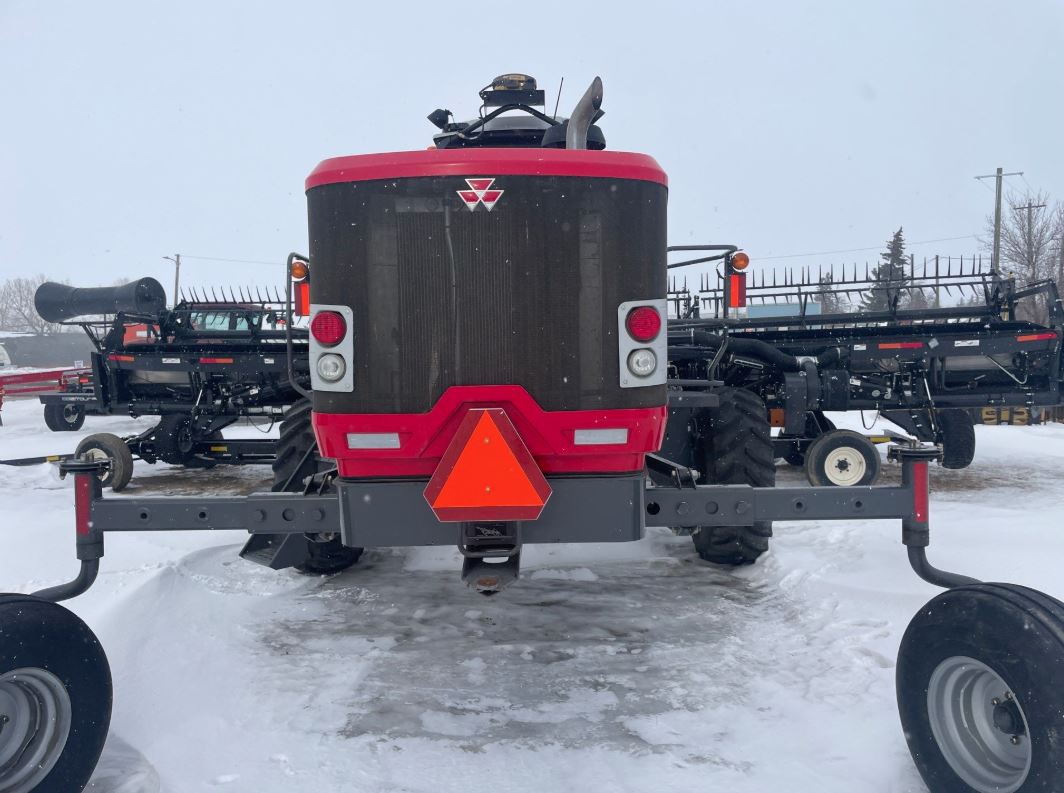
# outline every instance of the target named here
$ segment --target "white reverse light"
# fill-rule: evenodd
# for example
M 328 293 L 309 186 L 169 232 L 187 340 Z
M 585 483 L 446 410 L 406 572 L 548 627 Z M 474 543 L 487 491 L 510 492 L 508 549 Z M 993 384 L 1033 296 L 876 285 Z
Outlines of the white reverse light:
M 343 358 L 339 355 L 334 353 L 326 353 L 319 357 L 316 364 L 317 373 L 324 380 L 328 382 L 335 382 L 343 378 L 346 372 L 346 365 Z
M 657 365 L 657 357 L 651 349 L 647 348 L 640 348 L 631 352 L 627 360 L 627 365 L 630 372 L 637 377 L 647 377 L 655 372 Z

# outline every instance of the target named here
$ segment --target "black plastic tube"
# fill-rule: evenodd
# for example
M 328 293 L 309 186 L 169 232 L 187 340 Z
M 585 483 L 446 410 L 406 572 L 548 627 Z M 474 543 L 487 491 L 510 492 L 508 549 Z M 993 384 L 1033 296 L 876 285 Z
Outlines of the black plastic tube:
M 921 579 L 933 585 L 946 588 L 982 583 L 977 579 L 962 575 L 941 570 L 931 565 L 927 558 L 926 547 L 908 546 L 908 556 L 911 567 Z
M 74 598 L 88 590 L 95 581 L 99 570 L 99 559 L 82 560 L 80 569 L 76 578 L 67 583 L 34 592 L 31 596 L 52 602 L 58 602 Z
M 796 358 L 763 341 L 728 335 L 728 351 L 749 356 L 784 371 L 792 372 L 801 370 L 800 364 Z M 725 337 L 703 331 L 689 330 L 669 334 L 669 344 L 691 343 L 716 350 Z

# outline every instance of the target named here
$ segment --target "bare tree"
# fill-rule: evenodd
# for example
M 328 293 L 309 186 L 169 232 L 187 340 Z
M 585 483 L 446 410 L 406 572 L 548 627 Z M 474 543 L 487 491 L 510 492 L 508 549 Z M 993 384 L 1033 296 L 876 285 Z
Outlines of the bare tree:
M 1042 192 L 1020 195 L 1010 194 L 1007 198 L 1001 221 L 1001 259 L 999 266 L 1003 274 L 1014 276 L 1021 286 L 1056 276 L 1055 242 L 1058 237 L 1059 217 L 1062 211 L 1060 207 L 1051 205 L 1048 195 Z M 1024 319 L 1040 322 L 1047 321 L 1048 307 L 1042 302 L 1021 305 L 1021 311 L 1026 312 Z M 987 216 L 987 237 L 993 239 L 993 216 Z
M 0 286 L 0 328 L 5 330 L 44 334 L 59 333 L 63 329 L 60 324 L 47 322 L 38 315 L 34 306 L 34 296 L 38 287 L 48 279 L 44 274 L 33 277 L 22 277 L 10 279 Z
M 0 330 L 5 330 L 10 331 L 15 330 L 16 321 L 13 309 L 13 299 L 11 291 L 10 281 L 6 281 L 0 285 Z
M 1055 231 L 1054 235 L 1056 244 L 1055 247 L 1056 264 L 1055 271 L 1051 261 L 1050 265 L 1051 277 L 1055 279 L 1059 290 L 1064 290 L 1064 203 L 1058 202 L 1055 207 L 1054 218 Z

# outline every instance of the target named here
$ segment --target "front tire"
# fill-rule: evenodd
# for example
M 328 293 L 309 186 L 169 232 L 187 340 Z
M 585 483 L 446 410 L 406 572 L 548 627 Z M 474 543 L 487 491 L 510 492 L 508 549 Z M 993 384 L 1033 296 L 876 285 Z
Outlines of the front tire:
M 77 431 L 83 426 L 85 419 L 85 409 L 83 405 L 77 404 L 49 403 L 44 406 L 44 417 L 46 425 L 53 432 L 67 431 Z
M 962 469 L 968 467 L 974 459 L 976 441 L 973 421 L 969 413 L 962 409 L 953 408 L 938 410 L 936 414 L 940 431 L 939 441 L 943 449 L 942 467 L 950 469 Z
M 107 735 L 111 712 L 112 686 L 108 661 L 95 635 L 77 616 L 61 606 L 26 595 L 0 595 L 0 790 L 4 793 L 81 793 L 97 763 Z
M 103 487 L 110 487 L 113 492 L 119 492 L 127 486 L 132 477 L 134 460 L 128 445 L 119 437 L 110 433 L 97 433 L 84 438 L 76 448 L 75 455 L 79 457 L 85 456 L 91 459 L 105 459 L 110 461 L 110 468 L 98 477 Z
M 901 642 L 896 673 L 898 705 L 903 729 L 915 764 L 933 793 L 1048 793 L 1064 789 L 1064 754 L 1061 750 L 1061 715 L 1064 711 L 1064 603 L 1034 590 L 1010 584 L 977 584 L 950 589 L 930 601 L 912 620 Z
M 772 487 L 775 483 L 775 464 L 769 419 L 763 402 L 758 395 L 744 389 L 723 388 L 716 392 L 721 404 L 707 413 L 701 424 L 700 471 L 705 481 L 715 484 L 747 484 L 760 487 Z M 772 522 L 760 521 L 751 526 L 700 527 L 691 535 L 697 552 L 703 560 L 721 565 L 734 566 L 752 564 L 768 549 L 772 531 Z
M 865 436 L 851 430 L 833 430 L 820 437 L 810 445 L 805 456 L 805 473 L 810 485 L 849 487 L 871 485 L 877 480 L 881 466 L 881 458 L 875 445 Z

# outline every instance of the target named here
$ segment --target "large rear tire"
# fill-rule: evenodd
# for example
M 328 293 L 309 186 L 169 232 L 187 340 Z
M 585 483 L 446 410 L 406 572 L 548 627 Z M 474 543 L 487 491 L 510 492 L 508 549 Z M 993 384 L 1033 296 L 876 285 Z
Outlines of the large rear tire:
M 0 595 L 0 791 L 7 793 L 79 793 L 84 789 L 99 759 L 108 732 L 112 700 L 112 685 L 108 662 L 99 641 L 85 623 L 64 607 L 26 595 Z
M 1045 793 L 1064 790 L 1064 753 L 1060 749 L 1061 715 L 1064 711 L 1064 604 L 1033 589 L 1007 584 L 978 584 L 953 588 L 935 597 L 913 618 L 901 642 L 896 672 L 898 704 L 903 730 L 916 765 L 929 789 L 935 793 Z
M 77 431 L 83 426 L 85 419 L 85 409 L 83 405 L 77 404 L 53 403 L 45 404 L 44 411 L 44 417 L 46 425 L 53 432 L 67 431 Z
M 300 492 L 304 487 L 307 479 L 330 468 L 330 462 L 320 457 L 311 422 L 312 405 L 309 400 L 300 400 L 287 411 L 281 423 L 276 457 L 272 465 L 274 477 L 272 491 Z M 327 575 L 337 573 L 355 564 L 361 556 L 363 549 L 344 546 L 338 534 L 330 533 L 307 538 L 307 556 L 303 563 L 296 565 L 296 569 L 307 574 Z
M 775 466 L 769 418 L 763 402 L 759 396 L 745 389 L 723 388 L 716 392 L 720 402 L 719 407 L 706 412 L 699 428 L 701 439 L 699 458 L 701 465 L 699 469 L 704 481 L 714 484 L 747 484 L 760 487 L 772 487 L 775 483 Z M 751 526 L 700 527 L 691 535 L 699 557 L 706 561 L 731 566 L 751 564 L 767 551 L 772 533 L 772 522 L 760 521 Z
M 943 448 L 942 467 L 950 469 L 962 469 L 968 467 L 974 459 L 976 441 L 973 421 L 969 413 L 963 409 L 953 408 L 937 410 L 936 415 L 940 431 L 939 441 Z
M 306 479 L 330 468 L 329 464 L 319 456 L 311 421 L 312 406 L 309 400 L 300 400 L 292 405 L 284 415 L 280 425 L 280 434 L 275 458 L 272 463 L 273 479 L 272 490 L 276 492 L 296 492 L 302 490 Z

